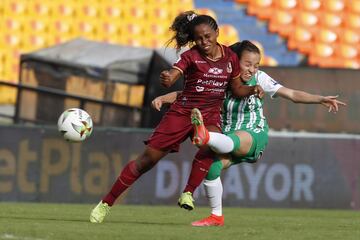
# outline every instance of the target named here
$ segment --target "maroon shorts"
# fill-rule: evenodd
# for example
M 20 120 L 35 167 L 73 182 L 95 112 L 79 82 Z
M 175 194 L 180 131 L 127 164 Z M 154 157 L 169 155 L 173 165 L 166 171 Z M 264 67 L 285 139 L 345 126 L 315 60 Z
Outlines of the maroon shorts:
M 178 152 L 181 143 L 185 141 L 188 137 L 192 137 L 193 133 L 193 128 L 190 117 L 190 113 L 186 114 L 180 113 L 176 111 L 170 109 L 164 116 L 150 137 L 145 143 L 149 146 L 155 149 L 164 151 L 169 150 L 172 152 Z M 208 112 L 210 113 L 203 113 L 203 118 L 205 126 L 217 126 L 220 130 L 220 113 Z

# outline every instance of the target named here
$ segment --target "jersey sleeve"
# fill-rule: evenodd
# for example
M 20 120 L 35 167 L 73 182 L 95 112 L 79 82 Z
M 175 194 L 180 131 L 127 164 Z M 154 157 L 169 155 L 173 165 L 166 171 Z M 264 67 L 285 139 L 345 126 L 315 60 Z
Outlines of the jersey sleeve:
M 188 50 L 180 55 L 177 61 L 173 64 L 173 68 L 179 70 L 183 75 L 186 70 L 187 70 L 191 63 L 190 51 Z
M 232 79 L 236 78 L 240 76 L 240 65 L 239 60 L 235 53 L 232 53 L 231 56 L 231 61 L 232 62 L 228 63 L 232 65 L 227 67 L 228 68 L 227 71 L 229 68 L 232 69 L 231 75 L 231 79 Z
M 261 87 L 262 87 L 265 92 L 265 93 L 269 94 L 271 98 L 277 97 L 276 96 L 276 92 L 283 86 L 264 72 L 259 70 L 257 73 L 258 74 L 257 79 L 257 81 Z

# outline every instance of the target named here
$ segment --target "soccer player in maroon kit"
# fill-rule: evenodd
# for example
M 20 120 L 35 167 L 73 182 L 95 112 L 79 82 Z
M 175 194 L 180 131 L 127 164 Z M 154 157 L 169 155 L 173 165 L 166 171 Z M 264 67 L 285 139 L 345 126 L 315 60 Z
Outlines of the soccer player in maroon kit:
M 193 47 L 182 54 L 171 70 L 160 73 L 161 84 L 166 87 L 170 87 L 182 74 L 185 80 L 184 88 L 147 141 L 145 151 L 125 166 L 109 192 L 90 213 L 90 221 L 94 223 L 101 223 L 118 197 L 143 174 L 155 166 L 158 161 L 170 152 L 177 152 L 181 143 L 192 136 L 193 128 L 190 119 L 191 110 L 196 107 L 202 112 L 205 126 L 211 131 L 220 132 L 220 110 L 226 89 L 230 87 L 234 95 L 239 97 L 248 96 L 261 92 L 262 88 L 243 86 L 240 80 L 240 71 L 238 58 L 230 49 L 216 42 L 219 32 L 216 21 L 208 15 L 197 15 L 192 11 L 182 13 L 176 17 L 170 29 L 176 32 L 171 40 L 176 40 L 177 50 L 191 43 L 196 43 Z M 197 188 L 207 174 L 209 168 L 213 161 L 214 153 L 205 146 L 198 151 L 193 162 L 192 171 L 184 191 L 191 193 Z

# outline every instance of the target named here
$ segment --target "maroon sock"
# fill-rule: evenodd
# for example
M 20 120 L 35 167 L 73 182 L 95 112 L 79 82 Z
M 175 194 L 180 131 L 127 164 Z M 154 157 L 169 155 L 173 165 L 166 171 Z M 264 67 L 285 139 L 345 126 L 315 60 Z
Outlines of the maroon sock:
M 141 176 L 137 169 L 135 161 L 130 161 L 123 169 L 120 174 L 120 175 L 115 182 L 112 187 L 110 192 L 102 199 L 102 202 L 106 203 L 110 206 L 112 206 L 117 198 L 130 186 Z
M 213 162 L 213 156 L 208 154 L 200 153 L 198 153 L 193 161 L 192 166 L 191 172 L 186 186 L 183 192 L 189 192 L 193 193 L 196 189 L 201 183 L 206 176 L 210 167 Z

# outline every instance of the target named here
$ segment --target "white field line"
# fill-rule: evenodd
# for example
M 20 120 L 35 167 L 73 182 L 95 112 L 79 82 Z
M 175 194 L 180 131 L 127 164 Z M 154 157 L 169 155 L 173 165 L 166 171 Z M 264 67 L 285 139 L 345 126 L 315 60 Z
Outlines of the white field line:
M 331 139 L 353 139 L 360 140 L 360 136 L 359 134 L 355 134 L 335 133 L 321 133 L 301 132 L 295 132 L 283 131 L 285 132 L 279 131 L 269 131 L 269 136 L 274 137 L 282 137 L 287 138 L 291 137 L 302 138 L 312 138 Z
M 6 233 L 2 235 L 0 235 L 0 239 L 9 240 L 43 240 L 45 239 L 39 238 L 27 237 L 17 236 L 12 234 L 8 234 Z

